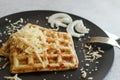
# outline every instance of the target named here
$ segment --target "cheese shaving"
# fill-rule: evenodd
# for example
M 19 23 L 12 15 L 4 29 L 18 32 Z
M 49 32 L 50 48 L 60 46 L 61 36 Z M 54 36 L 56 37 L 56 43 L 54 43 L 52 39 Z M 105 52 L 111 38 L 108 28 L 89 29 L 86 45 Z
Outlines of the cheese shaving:
M 4 76 L 5 79 L 10 80 L 23 80 L 17 76 L 19 75 L 17 74 L 13 75 L 15 76 Z
M 14 47 L 15 47 L 21 50 L 22 51 L 24 52 L 22 53 L 28 53 L 28 54 L 32 53 L 36 53 L 35 54 L 38 58 L 40 62 L 44 65 L 43 61 L 42 60 L 39 55 L 40 54 L 45 50 L 47 49 L 43 47 L 46 46 L 47 46 L 46 39 L 46 38 L 43 33 L 41 29 L 39 28 L 41 27 L 32 27 L 34 26 L 30 27 L 29 25 L 27 26 L 22 28 L 22 29 L 15 33 L 11 35 L 12 42 L 13 40 L 14 42 L 13 41 Z
M 87 72 L 86 71 L 82 71 L 81 74 L 82 74 L 82 78 L 86 78 L 87 74 Z
M 88 50 L 88 51 L 85 55 L 85 60 L 92 62 L 97 59 L 101 58 L 103 56 L 99 53 L 104 53 L 104 51 L 99 47 L 98 46 L 98 50 L 93 50 L 93 47 L 90 45 L 86 45 L 85 43 L 85 48 L 89 49 Z
M 2 69 L 6 69 L 4 68 L 9 64 L 8 60 L 2 67 Z

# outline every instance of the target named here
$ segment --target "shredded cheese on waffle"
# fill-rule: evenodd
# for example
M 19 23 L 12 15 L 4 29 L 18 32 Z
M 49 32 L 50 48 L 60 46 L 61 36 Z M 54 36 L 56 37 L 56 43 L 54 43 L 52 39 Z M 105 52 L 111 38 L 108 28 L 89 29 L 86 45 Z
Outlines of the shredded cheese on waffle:
M 73 42 L 72 37 L 72 36 L 67 33 L 63 32 L 57 32 L 50 29 L 44 28 L 37 25 L 35 25 L 28 23 L 30 24 L 25 25 L 22 29 L 19 30 L 15 33 L 10 35 L 8 42 L 9 40 L 9 45 L 6 43 L 5 43 L 9 50 L 8 52 L 9 54 L 11 66 L 11 73 L 22 73 L 29 72 L 46 71 L 54 71 L 65 70 L 78 68 L 78 59 L 75 51 Z M 7 48 L 3 49 L 5 51 L 6 49 Z
M 43 34 L 42 29 L 41 31 L 39 27 L 34 27 L 36 28 L 28 26 L 25 27 L 24 27 L 16 33 L 10 36 L 14 39 L 14 40 L 17 45 L 15 45 L 15 46 L 23 51 L 25 51 L 25 53 L 31 53 L 31 52 L 35 53 L 41 63 L 43 64 L 41 59 L 39 55 L 41 53 L 45 50 L 46 50 L 43 46 L 45 45 L 41 46 L 41 44 L 46 44 L 46 39 L 44 35 Z

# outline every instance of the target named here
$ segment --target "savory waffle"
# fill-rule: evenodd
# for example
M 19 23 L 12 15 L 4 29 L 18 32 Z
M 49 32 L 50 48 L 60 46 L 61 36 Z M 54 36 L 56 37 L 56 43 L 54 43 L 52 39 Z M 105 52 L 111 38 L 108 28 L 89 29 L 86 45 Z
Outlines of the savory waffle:
M 11 35 L 9 40 L 10 42 L 10 48 L 9 46 L 10 51 L 10 55 L 11 69 L 11 73 L 24 73 L 29 72 L 46 71 L 54 71 L 65 70 L 74 69 L 78 67 L 78 59 L 75 51 L 73 42 L 72 38 L 68 33 L 62 32 L 57 32 L 50 29 L 48 29 L 41 27 L 37 25 L 34 25 L 29 23 L 20 30 L 17 32 Z
M 9 40 L 7 40 L 2 46 L 0 49 L 0 56 L 3 56 L 8 58 L 9 57 L 10 47 L 9 49 L 10 44 L 9 46 Z

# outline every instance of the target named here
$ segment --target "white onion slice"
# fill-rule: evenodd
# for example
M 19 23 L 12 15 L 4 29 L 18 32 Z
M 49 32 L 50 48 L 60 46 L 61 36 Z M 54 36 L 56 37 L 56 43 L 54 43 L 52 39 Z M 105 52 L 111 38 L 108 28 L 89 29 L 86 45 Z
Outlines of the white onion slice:
M 85 35 L 83 34 L 81 34 L 74 31 L 74 27 L 77 26 L 79 26 L 77 25 L 81 23 L 81 21 L 79 20 L 77 20 L 73 22 L 68 25 L 67 29 L 66 29 L 68 33 L 75 37 L 80 37 Z
M 76 21 L 75 29 L 77 32 L 85 34 L 83 33 L 89 33 L 89 29 L 85 27 L 82 20 L 76 20 L 75 23 Z
M 67 14 L 63 13 L 58 13 L 51 15 L 48 19 L 48 23 L 50 23 L 52 28 L 58 27 L 57 28 L 60 26 L 63 27 L 67 27 L 67 23 L 68 24 L 72 22 L 72 18 Z

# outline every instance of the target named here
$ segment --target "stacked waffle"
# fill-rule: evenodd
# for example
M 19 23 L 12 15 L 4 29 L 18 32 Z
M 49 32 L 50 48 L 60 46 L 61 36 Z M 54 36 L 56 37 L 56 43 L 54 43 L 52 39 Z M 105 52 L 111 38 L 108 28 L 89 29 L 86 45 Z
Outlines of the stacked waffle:
M 10 36 L 10 37 L 1 48 L 0 50 L 0 54 L 1 54 L 4 56 L 9 57 L 11 66 L 11 73 L 24 73 L 29 72 L 46 71 L 54 71 L 65 70 L 74 69 L 78 67 L 78 59 L 75 51 L 73 42 L 72 38 L 68 33 L 62 32 L 57 32 L 50 29 L 48 29 L 41 27 L 40 26 L 28 23 L 27 25 L 26 25 L 21 29 L 15 33 Z

